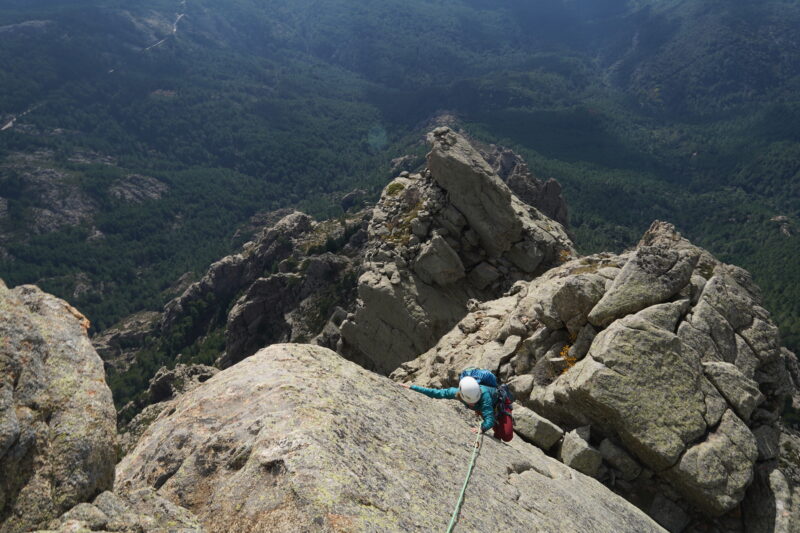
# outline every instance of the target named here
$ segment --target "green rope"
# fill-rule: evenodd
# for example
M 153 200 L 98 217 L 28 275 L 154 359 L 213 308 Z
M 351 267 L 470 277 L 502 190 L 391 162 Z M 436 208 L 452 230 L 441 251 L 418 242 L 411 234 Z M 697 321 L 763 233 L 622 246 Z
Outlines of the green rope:
M 481 441 L 483 433 L 479 431 L 475 443 L 474 451 L 471 459 L 469 468 L 456 506 L 446 533 L 452 533 L 454 527 L 457 521 L 464 498 L 466 489 L 476 460 L 477 455 L 481 445 Z

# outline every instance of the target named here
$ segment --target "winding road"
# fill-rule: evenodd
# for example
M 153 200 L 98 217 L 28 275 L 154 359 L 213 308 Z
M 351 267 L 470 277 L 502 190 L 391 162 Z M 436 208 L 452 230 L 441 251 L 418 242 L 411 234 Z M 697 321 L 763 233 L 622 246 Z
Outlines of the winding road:
M 185 17 L 185 13 L 178 13 L 172 27 L 171 33 L 162 39 L 147 47 L 140 50 L 140 54 L 146 52 L 162 44 L 171 37 L 177 34 L 179 22 Z M 0 132 L 12 129 L 17 121 L 44 104 L 46 102 L 41 102 L 32 106 L 22 113 L 18 115 L 12 115 L 10 120 L 1 127 L 0 128 Z M 109 70 L 106 74 L 112 74 L 121 67 L 118 66 Z M 186 5 L 186 0 L 181 0 L 180 5 L 185 11 Z

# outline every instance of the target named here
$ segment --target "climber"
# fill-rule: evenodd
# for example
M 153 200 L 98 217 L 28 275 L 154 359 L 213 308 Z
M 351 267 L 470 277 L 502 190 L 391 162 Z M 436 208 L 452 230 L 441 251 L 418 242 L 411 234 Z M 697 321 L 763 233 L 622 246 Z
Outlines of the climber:
M 400 384 L 406 388 L 419 392 L 435 399 L 457 399 L 484 418 L 479 431 L 485 432 L 493 428 L 495 438 L 508 442 L 513 438 L 513 420 L 502 405 L 499 411 L 499 415 L 495 416 L 495 407 L 498 395 L 496 388 L 479 384 L 475 377 L 465 376 L 460 379 L 459 387 L 439 389 L 422 387 L 416 385 Z M 478 428 L 472 428 L 473 432 L 478 433 Z

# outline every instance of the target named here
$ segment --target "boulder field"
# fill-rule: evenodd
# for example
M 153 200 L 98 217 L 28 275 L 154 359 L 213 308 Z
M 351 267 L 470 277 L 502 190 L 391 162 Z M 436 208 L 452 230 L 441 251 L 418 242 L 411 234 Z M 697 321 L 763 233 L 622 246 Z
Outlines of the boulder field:
M 769 491 L 747 492 L 758 472 L 785 478 L 777 463 L 781 433 L 780 415 L 797 385 L 790 369 L 796 365 L 796 355 L 781 347 L 778 330 L 761 304 L 759 292 L 746 271 L 720 262 L 679 235 L 672 225 L 656 221 L 635 249 L 620 255 L 600 254 L 566 262 L 530 282 L 520 282 L 503 298 L 478 304 L 430 350 L 393 372 L 393 379 L 431 386 L 451 386 L 462 368 L 473 366 L 491 369 L 510 385 L 523 408 L 518 409 L 521 430 L 531 440 L 581 471 L 597 477 L 660 520 L 669 530 L 682 531 L 689 524 L 719 516 L 715 526 L 727 531 L 746 530 L 750 512 L 759 507 L 747 498 L 761 498 Z M 800 511 L 800 501 L 788 491 L 789 499 L 771 505 Z M 773 497 L 783 499 L 788 492 L 775 490 Z M 559 435 L 553 440 L 542 440 L 545 434 Z

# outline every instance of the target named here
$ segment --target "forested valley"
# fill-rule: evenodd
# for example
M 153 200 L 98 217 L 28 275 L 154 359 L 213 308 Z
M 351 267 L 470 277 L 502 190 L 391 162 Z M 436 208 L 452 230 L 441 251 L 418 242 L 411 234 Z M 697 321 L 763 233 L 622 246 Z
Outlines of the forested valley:
M 248 239 L 253 217 L 281 207 L 295 207 L 320 218 L 340 217 L 342 195 L 361 188 L 372 201 L 395 172 L 391 161 L 407 154 L 406 167 L 423 163 L 423 134 L 438 121 L 449 120 L 478 140 L 504 145 L 524 156 L 534 174 L 562 182 L 576 242 L 582 253 L 630 248 L 654 219 L 672 221 L 691 241 L 752 272 L 791 350 L 800 350 L 800 58 L 800 7 L 794 2 L 595 0 L 564 1 L 386 0 L 375 2 L 258 0 L 146 0 L 132 4 L 118 0 L 84 0 L 72 2 L 6 0 L 0 7 L 0 178 L 0 277 L 11 286 L 31 282 L 71 302 L 92 320 L 94 333 L 139 310 L 158 309 L 188 280 Z

